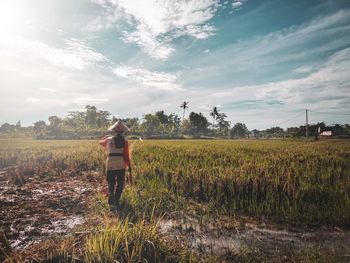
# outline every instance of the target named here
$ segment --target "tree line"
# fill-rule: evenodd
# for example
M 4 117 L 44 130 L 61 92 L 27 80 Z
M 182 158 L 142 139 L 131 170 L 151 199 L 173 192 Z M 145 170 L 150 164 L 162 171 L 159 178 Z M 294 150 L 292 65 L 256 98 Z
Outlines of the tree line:
M 210 122 L 202 113 L 190 112 L 187 119 L 185 115 L 189 108 L 189 102 L 184 101 L 180 106 L 183 110 L 182 118 L 174 113 L 167 114 L 163 110 L 152 113 L 145 114 L 141 119 L 137 118 L 125 118 L 121 119 L 131 130 L 130 136 L 135 136 L 145 138 L 182 138 L 186 136 L 191 137 L 248 138 L 268 138 L 305 137 L 306 130 L 306 126 L 290 127 L 285 130 L 280 127 L 274 127 L 263 130 L 248 130 L 247 126 L 243 123 L 235 123 L 233 126 L 227 119 L 227 115 L 219 110 L 217 107 L 213 107 L 210 113 L 211 118 Z M 47 122 L 41 120 L 36 122 L 31 126 L 23 127 L 19 120 L 15 125 L 7 123 L 0 125 L 0 134 L 3 136 L 33 136 L 39 139 L 72 139 L 95 138 L 105 135 L 108 127 L 118 119 L 108 111 L 96 109 L 97 107 L 90 105 L 86 105 L 84 111 L 70 111 L 64 119 L 57 116 L 50 116 Z M 308 128 L 310 136 L 317 136 L 319 131 L 331 130 L 336 135 L 350 136 L 350 126 L 347 124 L 342 125 L 336 124 L 328 126 L 323 122 L 319 123 L 311 124 Z

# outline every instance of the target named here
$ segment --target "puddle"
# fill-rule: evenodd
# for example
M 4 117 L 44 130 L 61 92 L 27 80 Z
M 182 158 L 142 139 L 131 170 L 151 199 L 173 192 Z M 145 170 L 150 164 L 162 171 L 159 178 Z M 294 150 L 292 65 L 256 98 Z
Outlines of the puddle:
M 67 217 L 64 217 L 60 219 L 47 220 L 39 223 L 38 218 L 31 220 L 23 220 L 21 223 L 20 220 L 15 221 L 10 227 L 11 233 L 8 237 L 11 248 L 18 250 L 19 249 L 25 249 L 31 245 L 39 242 L 50 236 L 60 234 L 64 234 L 70 229 L 78 225 L 82 224 L 84 221 L 83 217 L 79 216 L 71 216 Z
M 57 220 L 52 222 L 53 229 L 48 230 L 47 232 L 52 233 L 65 233 L 67 230 L 72 228 L 83 223 L 83 217 L 79 216 L 74 216 L 76 217 L 72 217 L 66 218 L 62 220 Z
M 204 253 L 212 255 L 224 255 L 228 253 L 232 253 L 237 254 L 241 251 L 247 250 L 253 247 L 258 249 L 268 256 L 283 251 L 296 251 L 306 248 L 324 248 L 331 251 L 336 251 L 343 249 L 350 251 L 350 232 L 332 228 L 326 229 L 322 229 L 308 232 L 298 231 L 293 232 L 287 229 L 276 229 L 265 226 L 261 226 L 248 223 L 235 227 L 226 228 L 215 222 L 203 225 L 199 224 L 194 218 L 178 218 L 176 219 L 163 220 L 158 223 L 159 230 L 162 234 L 184 243 L 192 249 L 200 253 Z

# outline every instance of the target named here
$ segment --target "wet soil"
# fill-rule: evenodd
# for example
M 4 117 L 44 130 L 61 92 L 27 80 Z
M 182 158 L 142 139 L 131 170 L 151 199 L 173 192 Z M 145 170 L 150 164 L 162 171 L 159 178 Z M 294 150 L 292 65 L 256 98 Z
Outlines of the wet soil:
M 216 222 L 212 220 L 206 223 L 200 222 L 194 218 L 183 215 L 178 215 L 159 221 L 158 226 L 160 232 L 165 236 L 183 244 L 200 253 L 219 256 L 242 253 L 242 251 L 256 250 L 268 257 L 279 255 L 295 254 L 299 251 L 307 249 L 323 249 L 332 253 L 345 252 L 349 257 L 350 247 L 350 231 L 336 227 L 324 227 L 316 229 L 294 228 L 262 222 L 257 223 L 251 220 L 241 219 L 235 220 L 227 218 L 221 218 Z
M 101 190 L 101 174 L 97 172 L 75 172 L 61 171 L 56 173 L 53 171 L 48 175 L 27 174 L 23 175 L 17 168 L 12 167 L 0 170 L 0 228 L 1 250 L 6 251 L 23 250 L 36 243 L 47 240 L 53 236 L 66 234 L 68 230 L 78 225 L 83 224 L 88 213 L 92 198 L 95 196 L 96 192 Z

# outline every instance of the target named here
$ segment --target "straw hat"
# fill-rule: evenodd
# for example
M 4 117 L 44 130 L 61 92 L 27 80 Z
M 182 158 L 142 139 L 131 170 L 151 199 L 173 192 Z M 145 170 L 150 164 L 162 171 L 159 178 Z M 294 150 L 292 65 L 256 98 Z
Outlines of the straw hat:
M 113 124 L 113 125 L 108 128 L 108 131 L 123 132 L 130 131 L 130 130 L 122 121 L 118 120 L 118 121 Z

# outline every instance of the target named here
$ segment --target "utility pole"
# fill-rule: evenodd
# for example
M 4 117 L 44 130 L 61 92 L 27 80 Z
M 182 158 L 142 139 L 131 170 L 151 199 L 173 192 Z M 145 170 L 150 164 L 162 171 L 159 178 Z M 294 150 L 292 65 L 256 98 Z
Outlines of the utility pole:
M 306 108 L 306 139 L 310 138 L 309 137 L 308 132 L 308 111 Z

